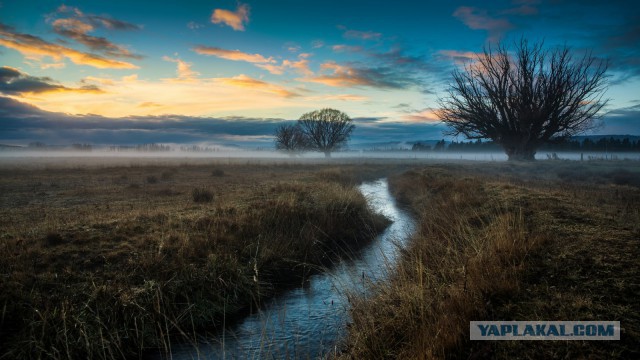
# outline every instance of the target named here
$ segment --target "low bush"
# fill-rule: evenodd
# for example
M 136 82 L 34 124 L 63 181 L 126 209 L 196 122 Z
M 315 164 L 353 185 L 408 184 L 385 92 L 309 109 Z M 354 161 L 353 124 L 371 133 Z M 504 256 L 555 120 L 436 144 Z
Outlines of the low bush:
M 214 196 L 212 192 L 207 189 L 203 188 L 196 188 L 192 190 L 192 198 L 194 202 L 199 203 L 208 203 L 212 201 L 213 201 Z

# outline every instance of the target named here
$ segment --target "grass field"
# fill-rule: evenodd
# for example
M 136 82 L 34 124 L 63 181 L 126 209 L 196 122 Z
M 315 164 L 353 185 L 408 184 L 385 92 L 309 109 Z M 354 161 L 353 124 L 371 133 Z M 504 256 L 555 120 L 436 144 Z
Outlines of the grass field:
M 342 358 L 424 358 L 502 358 L 639 358 L 640 349 L 640 168 L 637 163 L 588 163 L 551 161 L 521 164 L 495 163 L 426 166 L 392 177 L 390 184 L 398 199 L 412 210 L 419 221 L 419 228 L 390 281 L 379 285 L 371 296 L 357 299 L 352 312 L 354 321 L 347 340 L 348 348 Z M 580 320 L 621 321 L 621 341 L 469 341 L 469 324 L 471 320 Z
M 329 166 L 175 165 L 141 165 L 109 167 L 81 167 L 57 166 L 41 169 L 13 167 L 0 172 L 0 349 L 4 358 L 118 358 L 139 356 L 149 349 L 168 350 L 173 339 L 192 340 L 203 330 L 211 329 L 287 286 L 298 283 L 349 250 L 360 247 L 386 226 L 386 219 L 371 213 L 362 195 L 353 186 L 359 177 L 376 177 L 380 169 L 373 167 L 334 168 Z
M 366 243 L 386 225 L 386 220 L 371 213 L 364 198 L 353 186 L 361 181 L 387 176 L 396 199 L 413 213 L 420 224 L 389 281 L 378 285 L 366 298 L 353 296 L 353 319 L 341 358 L 632 358 L 640 356 L 640 164 L 629 161 L 592 162 L 542 161 L 533 163 L 467 162 L 410 164 L 386 160 L 369 164 L 319 164 L 214 163 L 200 160 L 192 162 L 96 163 L 2 164 L 0 177 L 0 358 L 136 358 L 149 349 L 169 350 L 172 340 L 189 341 L 231 319 L 280 290 L 300 283 L 310 274 L 331 264 L 338 257 Z M 623 328 L 620 342 L 470 342 L 468 337 L 469 320 L 620 320 Z

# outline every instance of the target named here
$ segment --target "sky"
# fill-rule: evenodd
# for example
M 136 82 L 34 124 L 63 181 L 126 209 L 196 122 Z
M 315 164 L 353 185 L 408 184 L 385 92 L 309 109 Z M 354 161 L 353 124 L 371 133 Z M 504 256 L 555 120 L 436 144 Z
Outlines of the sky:
M 480 51 L 499 42 L 509 45 L 523 38 L 533 42 L 543 41 L 546 48 L 569 47 L 578 56 L 587 52 L 609 63 L 609 87 L 605 96 L 609 99 L 601 125 L 593 134 L 640 134 L 640 3 L 636 1 L 556 0 L 443 1 L 371 0 L 232 0 L 182 1 L 112 0 L 106 1 L 0 0 L 0 144 L 22 145 L 37 141 L 53 144 L 87 143 L 108 144 L 172 143 L 272 147 L 274 127 L 298 119 L 303 113 L 326 107 L 336 108 L 348 114 L 357 126 L 351 142 L 362 143 L 406 142 L 442 138 L 445 128 L 434 115 L 438 98 L 445 96 L 453 70 L 469 64 Z

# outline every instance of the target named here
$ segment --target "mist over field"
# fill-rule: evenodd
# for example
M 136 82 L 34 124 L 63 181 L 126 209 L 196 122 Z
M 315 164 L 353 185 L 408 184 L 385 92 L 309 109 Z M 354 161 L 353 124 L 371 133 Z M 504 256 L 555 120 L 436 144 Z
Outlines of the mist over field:
M 110 151 L 103 150 L 83 151 L 46 151 L 36 150 L 14 151 L 0 151 L 0 166 L 32 166 L 62 164 L 68 164 L 83 165 L 92 167 L 134 164 L 144 164 L 163 163 L 168 164 L 217 162 L 240 163 L 256 163 L 309 164 L 316 163 L 327 164 L 379 162 L 395 160 L 408 162 L 437 161 L 507 161 L 507 157 L 504 152 L 456 152 L 452 151 L 440 152 L 419 152 L 407 150 L 383 151 L 368 151 L 364 150 L 342 151 L 332 153 L 331 158 L 326 158 L 322 153 L 310 152 L 294 155 L 289 155 L 280 151 L 225 149 L 213 152 L 199 152 L 175 150 L 162 152 Z M 575 161 L 602 160 L 640 160 L 640 152 L 538 152 L 535 158 L 539 160 L 571 160 Z

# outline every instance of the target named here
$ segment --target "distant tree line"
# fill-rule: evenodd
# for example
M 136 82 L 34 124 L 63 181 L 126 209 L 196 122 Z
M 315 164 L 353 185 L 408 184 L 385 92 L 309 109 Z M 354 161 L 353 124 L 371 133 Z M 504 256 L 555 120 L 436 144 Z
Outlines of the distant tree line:
M 131 146 L 119 145 L 115 146 L 109 146 L 109 150 L 118 152 L 121 151 L 127 151 L 150 152 L 167 152 L 172 150 L 170 146 L 168 145 L 153 143 L 148 144 L 143 144 Z
M 180 147 L 180 151 L 187 152 L 219 152 L 221 148 L 215 147 L 204 147 L 196 145 L 191 145 L 193 146 L 182 146 Z
M 640 152 L 640 140 L 634 140 L 627 138 L 603 137 L 597 140 L 593 140 L 589 138 L 579 139 L 571 139 L 558 143 L 547 143 L 538 148 L 543 151 L 582 152 Z M 487 152 L 500 151 L 503 149 L 502 145 L 492 141 L 483 141 L 479 139 L 475 141 L 461 142 L 454 141 L 446 145 L 444 140 L 438 141 L 433 148 L 429 145 L 421 143 L 416 143 L 412 146 L 412 150 L 417 151 L 438 151 L 475 152 Z

